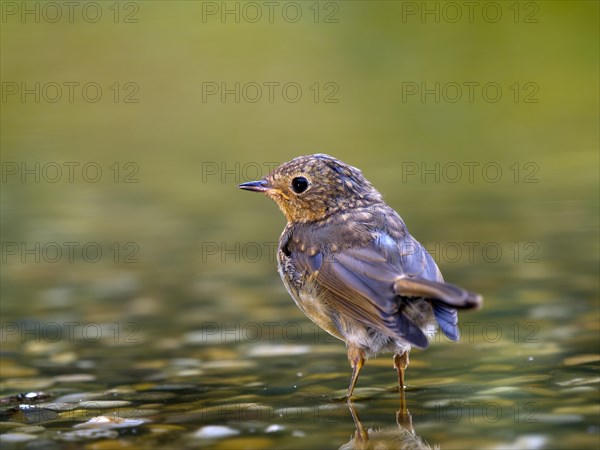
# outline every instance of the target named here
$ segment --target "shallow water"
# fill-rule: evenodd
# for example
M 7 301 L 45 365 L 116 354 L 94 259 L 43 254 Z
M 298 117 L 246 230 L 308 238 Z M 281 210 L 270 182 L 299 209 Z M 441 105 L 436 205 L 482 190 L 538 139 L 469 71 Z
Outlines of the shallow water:
M 84 286 L 67 286 L 39 292 L 45 307 L 18 320 L 18 305 L 4 315 L 2 372 L 3 412 L 3 443 L 18 439 L 31 439 L 27 447 L 69 448 L 70 442 L 84 443 L 90 448 L 165 448 L 339 448 L 354 436 L 355 426 L 347 404 L 338 400 L 344 395 L 350 372 L 343 345 L 303 319 L 272 273 L 247 279 L 211 276 L 210 289 L 200 279 L 185 297 L 161 293 L 162 299 L 143 297 L 142 286 L 118 274 L 95 287 L 100 298 L 89 298 Z M 509 285 L 486 289 L 485 309 L 461 316 L 462 342 L 452 344 L 439 335 L 426 351 L 413 350 L 407 376 L 406 404 L 415 434 L 428 444 L 448 448 L 593 448 L 598 442 L 598 315 L 591 306 L 594 277 L 579 276 L 579 285 L 561 291 L 535 273 Z M 396 412 L 401 409 L 390 355 L 368 361 L 360 376 L 354 404 L 363 426 L 370 430 L 371 442 L 387 442 L 391 449 L 402 431 L 396 423 Z M 484 279 L 494 273 L 511 273 L 511 266 L 483 265 L 477 270 Z M 114 421 L 76 428 L 101 416 Z M 18 393 L 37 393 L 29 398 L 13 398 Z M 286 320 L 274 320 L 273 310 Z
M 103 3 L 103 21 L 33 21 L 7 16 L 1 27 L 2 81 L 99 83 L 110 96 L 98 101 L 37 101 L 12 94 L 2 101 L 1 278 L 0 441 L 2 448 L 99 449 L 197 448 L 244 449 L 365 448 L 356 430 L 366 429 L 373 448 L 600 448 L 600 323 L 598 287 L 598 3 L 520 2 L 518 22 L 505 2 L 498 24 L 482 18 L 458 23 L 415 20 L 401 8 L 422 2 L 321 2 L 321 16 L 337 11 L 338 22 L 223 22 L 201 13 L 214 2 L 127 2 L 121 14 L 136 12 L 137 22 L 113 21 L 115 10 Z M 342 401 L 351 375 L 344 345 L 310 324 L 289 298 L 275 271 L 274 247 L 285 221 L 268 199 L 236 189 L 236 184 L 258 177 L 276 163 L 313 151 L 326 151 L 358 167 L 404 218 L 412 234 L 430 250 L 447 280 L 484 295 L 483 309 L 460 314 L 461 342 L 452 343 L 438 335 L 427 350 L 411 352 L 404 400 L 396 388 L 391 354 L 370 360 L 362 370 L 352 406 Z M 312 95 L 309 86 L 336 83 L 338 103 L 317 101 L 203 102 L 202 82 L 264 82 L 297 82 Z M 506 92 L 501 101 L 402 100 L 402 81 L 436 83 L 497 82 Z M 538 102 L 513 101 L 511 86 L 534 82 Z M 113 100 L 114 93 L 131 94 L 126 82 L 137 83 L 136 104 Z M 521 21 L 537 7 L 536 23 Z M 101 167 L 101 178 L 79 169 Z M 301 3 L 305 16 L 316 12 Z M 64 170 L 56 181 L 56 164 Z M 71 181 L 67 167 L 76 167 Z

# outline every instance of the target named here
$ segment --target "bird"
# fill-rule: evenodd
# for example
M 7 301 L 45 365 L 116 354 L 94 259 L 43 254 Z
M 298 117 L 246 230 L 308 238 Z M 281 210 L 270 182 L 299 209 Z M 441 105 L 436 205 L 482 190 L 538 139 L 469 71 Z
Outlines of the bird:
M 438 329 L 452 341 L 459 340 L 457 309 L 478 309 L 483 303 L 480 295 L 445 282 L 437 265 L 425 248 L 409 233 L 403 220 L 395 210 L 386 204 L 378 190 L 365 178 L 360 170 L 326 154 L 321 153 L 297 157 L 280 165 L 261 179 L 240 184 L 239 189 L 262 193 L 274 200 L 288 221 L 278 242 L 277 257 L 278 272 L 288 292 L 302 312 L 313 322 L 329 334 L 345 342 L 352 373 L 346 399 L 352 397 L 360 372 L 366 360 L 383 352 L 393 352 L 393 367 L 397 370 L 399 390 L 405 389 L 405 371 L 409 363 L 409 353 L 412 348 L 426 348 Z

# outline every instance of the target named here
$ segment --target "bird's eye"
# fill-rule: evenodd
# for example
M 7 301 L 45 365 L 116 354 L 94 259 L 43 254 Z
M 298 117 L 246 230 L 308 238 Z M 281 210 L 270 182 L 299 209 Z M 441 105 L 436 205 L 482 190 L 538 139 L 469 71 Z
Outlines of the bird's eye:
M 294 192 L 299 194 L 300 193 L 304 192 L 308 187 L 309 183 L 307 179 L 303 177 L 295 177 L 292 181 L 291 185 Z

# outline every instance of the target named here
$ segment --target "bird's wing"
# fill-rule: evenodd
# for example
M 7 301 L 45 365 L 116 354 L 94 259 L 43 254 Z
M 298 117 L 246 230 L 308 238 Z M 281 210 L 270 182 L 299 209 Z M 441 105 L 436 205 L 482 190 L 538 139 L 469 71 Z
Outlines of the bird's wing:
M 341 313 L 393 337 L 400 336 L 417 347 L 424 348 L 429 344 L 424 332 L 404 314 L 400 311 L 400 303 L 394 290 L 394 281 L 398 274 L 398 269 L 388 262 L 382 254 L 376 251 L 374 246 L 354 249 L 349 249 L 330 255 L 324 259 L 322 264 L 318 271 L 314 274 L 316 283 L 320 288 L 320 298 Z
M 420 250 L 399 251 L 397 245 L 387 238 L 374 240 L 371 245 L 358 248 L 350 248 L 324 256 L 319 253 L 311 256 L 301 252 L 294 255 L 298 269 L 304 271 L 319 287 L 319 295 L 321 299 L 343 314 L 392 336 L 400 336 L 416 347 L 425 348 L 429 344 L 423 332 L 402 310 L 400 297 L 414 297 L 431 299 L 436 317 L 444 333 L 454 339 L 458 338 L 456 307 L 467 307 L 469 300 L 473 300 L 465 290 L 444 283 L 425 279 L 419 276 L 438 277 L 439 272 L 432 259 L 434 271 L 427 258 L 431 258 L 414 239 Z

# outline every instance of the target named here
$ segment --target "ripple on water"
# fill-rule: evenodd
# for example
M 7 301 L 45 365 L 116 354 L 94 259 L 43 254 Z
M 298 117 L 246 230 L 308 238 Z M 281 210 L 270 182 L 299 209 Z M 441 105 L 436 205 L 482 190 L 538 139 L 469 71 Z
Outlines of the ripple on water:
M 14 378 L 10 379 L 7 379 L 0 384 L 0 389 L 8 391 L 12 390 L 21 392 L 26 391 L 44 390 L 54 385 L 54 380 L 51 378 Z
M 546 414 L 539 413 L 535 415 L 535 419 L 540 423 L 553 424 L 573 424 L 582 422 L 584 419 L 582 415 L 578 414 Z
M 524 375 L 512 377 L 505 378 L 501 378 L 497 380 L 488 382 L 491 384 L 498 385 L 518 385 L 523 384 L 536 383 L 545 381 L 550 380 L 551 376 L 547 374 L 533 374 L 529 375 Z
M 92 400 L 88 401 L 82 401 L 78 403 L 79 408 L 84 409 L 103 409 L 120 408 L 131 405 L 131 401 L 121 400 Z
M 159 384 L 148 386 L 147 389 L 153 391 L 166 391 L 168 392 L 173 391 L 178 392 L 176 391 L 197 390 L 198 388 L 197 384 L 183 383 L 165 383 L 163 384 Z
M 555 383 L 561 386 L 582 386 L 590 384 L 596 384 L 600 383 L 600 377 L 591 377 L 587 378 L 583 377 L 577 377 L 564 381 Z
M 246 437 L 242 437 L 230 439 L 218 443 L 213 447 L 217 450 L 246 449 L 252 449 L 257 450 L 264 449 L 273 448 L 274 444 L 274 440 L 264 437 L 259 436 L 253 437 L 250 436 Z
M 564 360 L 564 364 L 568 366 L 572 366 L 577 365 L 589 363 L 598 362 L 600 361 L 600 355 L 596 354 L 585 354 L 569 357 Z
M 171 392 L 161 391 L 148 391 L 144 392 L 126 394 L 124 397 L 125 400 L 147 402 L 159 402 L 171 399 L 176 398 L 175 394 Z
M 553 409 L 553 412 L 557 414 L 585 414 L 589 415 L 600 416 L 600 404 L 596 404 L 592 405 L 583 405 L 563 406 Z
M 33 377 L 39 375 L 39 371 L 33 368 L 21 366 L 9 360 L 2 360 L 0 363 L 0 373 L 2 373 L 2 377 L 8 380 L 14 378 L 29 377 Z

